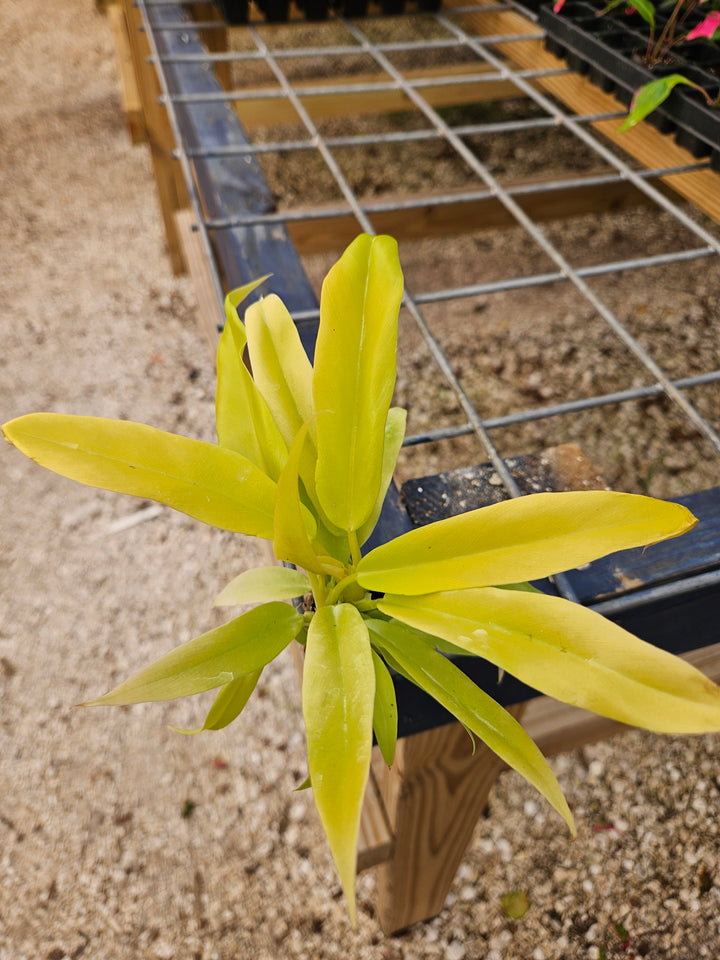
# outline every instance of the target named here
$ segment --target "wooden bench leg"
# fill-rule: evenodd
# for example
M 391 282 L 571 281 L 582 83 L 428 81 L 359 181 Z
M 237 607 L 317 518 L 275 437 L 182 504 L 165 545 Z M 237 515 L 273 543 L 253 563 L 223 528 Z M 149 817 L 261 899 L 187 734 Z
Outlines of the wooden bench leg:
M 122 0 L 138 90 L 141 100 L 145 127 L 149 143 L 158 196 L 165 229 L 167 248 L 173 271 L 177 275 L 184 273 L 185 269 L 175 216 L 176 210 L 189 206 L 189 198 L 178 162 L 173 156 L 175 141 L 165 107 L 159 101 L 161 91 L 154 66 L 147 61 L 151 51 L 146 36 L 142 29 L 142 15 L 130 0 Z
M 494 753 L 477 740 L 474 755 L 469 735 L 458 722 L 398 740 L 395 762 L 391 770 L 384 769 L 378 783 L 394 839 L 393 858 L 378 867 L 378 914 L 382 930 L 389 935 L 417 922 L 429 919 L 441 911 L 458 867 L 470 841 L 477 821 L 485 809 L 492 786 L 505 765 Z M 519 705 L 509 709 L 518 718 L 525 707 Z

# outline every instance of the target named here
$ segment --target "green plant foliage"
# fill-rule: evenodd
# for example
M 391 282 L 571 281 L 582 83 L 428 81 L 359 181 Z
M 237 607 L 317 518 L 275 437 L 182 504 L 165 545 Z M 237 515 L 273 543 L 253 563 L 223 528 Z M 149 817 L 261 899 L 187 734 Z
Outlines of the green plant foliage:
M 628 115 L 618 129 L 618 132 L 622 132 L 636 125 L 664 102 L 678 85 L 686 85 L 694 88 L 706 97 L 708 103 L 712 105 L 712 100 L 709 96 L 699 85 L 694 83 L 681 74 L 675 73 L 643 85 L 634 95 Z
M 393 763 L 398 713 L 392 674 L 397 673 L 428 692 L 540 791 L 573 830 L 572 814 L 548 763 L 519 723 L 451 661 L 456 652 L 483 657 L 543 692 L 621 720 L 660 731 L 697 732 L 720 730 L 720 689 L 689 665 L 638 640 L 587 609 L 538 592 L 527 583 L 617 550 L 642 546 L 688 531 L 697 521 L 683 506 L 612 492 L 541 494 L 501 503 L 425 527 L 363 554 L 389 486 L 405 430 L 405 411 L 390 407 L 396 368 L 397 323 L 403 285 L 396 244 L 391 238 L 362 235 L 353 242 L 324 282 L 315 365 L 309 364 L 288 311 L 273 294 L 249 306 L 242 323 L 236 308 L 256 283 L 230 293 L 226 302 L 227 323 L 218 348 L 217 446 L 169 434 L 141 424 L 53 414 L 28 414 L 3 426 L 5 438 L 38 463 L 80 482 L 163 502 L 211 525 L 272 540 L 276 558 L 296 567 L 265 567 L 236 576 L 215 600 L 218 605 L 259 604 L 228 623 L 178 647 L 90 704 L 127 704 L 219 690 L 201 730 L 221 729 L 241 714 L 266 665 L 295 639 L 306 649 L 302 696 L 311 786 L 353 920 L 357 838 L 374 734 L 387 764 Z M 301 613 L 284 601 L 308 593 Z
M 715 8 L 698 24 L 686 34 L 682 33 L 688 16 L 694 13 L 699 0 L 668 0 L 660 5 L 670 9 L 662 28 L 656 31 L 656 5 L 650 0 L 610 0 L 597 16 L 606 15 L 620 7 L 624 7 L 624 14 L 638 14 L 647 24 L 647 44 L 642 60 L 649 69 L 672 62 L 675 47 L 698 37 L 705 37 L 712 41 L 720 25 L 720 14 Z M 677 85 L 686 85 L 692 87 L 702 95 L 710 106 L 720 106 L 720 95 L 714 100 L 705 89 L 680 73 L 675 73 L 646 83 L 635 92 L 628 114 L 617 132 L 623 132 L 633 127 L 665 102 Z M 565 0 L 556 0 L 552 9 L 557 13 L 565 6 Z M 716 1 L 711 6 L 718 7 Z
M 502 896 L 501 903 L 503 911 L 509 919 L 515 921 L 521 919 L 527 912 L 530 906 L 530 901 L 527 892 L 523 890 L 512 890 Z

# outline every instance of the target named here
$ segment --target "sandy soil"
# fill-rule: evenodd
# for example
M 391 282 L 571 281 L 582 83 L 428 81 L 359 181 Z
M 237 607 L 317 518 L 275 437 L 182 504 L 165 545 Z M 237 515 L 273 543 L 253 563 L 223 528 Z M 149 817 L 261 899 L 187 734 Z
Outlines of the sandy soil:
M 335 876 L 308 795 L 291 792 L 306 774 L 297 683 L 289 657 L 272 666 L 241 721 L 221 733 L 185 738 L 167 728 L 198 726 L 207 701 L 114 710 L 72 708 L 176 644 L 220 622 L 211 601 L 227 580 L 263 556 L 258 545 L 171 513 L 63 481 L 6 448 L 1 450 L 2 508 L 0 527 L 0 960 L 142 960 L 303 957 L 551 960 L 625 956 L 618 931 L 626 929 L 637 956 L 694 960 L 720 957 L 719 800 L 718 737 L 659 739 L 636 732 L 553 761 L 578 820 L 581 835 L 573 844 L 540 800 L 515 775 L 503 775 L 441 916 L 398 937 L 384 938 L 377 929 L 372 873 L 360 878 L 360 928 L 350 931 Z M 41 0 L 0 0 L 3 35 L 0 62 L 0 141 L 2 148 L 0 279 L 3 343 L 0 390 L 2 420 L 40 409 L 129 418 L 212 440 L 214 370 L 196 322 L 192 286 L 169 269 L 146 149 L 131 147 L 121 117 L 110 27 L 90 0 L 49 5 Z M 526 890 L 531 906 L 521 921 L 509 922 L 500 905 L 504 893 Z

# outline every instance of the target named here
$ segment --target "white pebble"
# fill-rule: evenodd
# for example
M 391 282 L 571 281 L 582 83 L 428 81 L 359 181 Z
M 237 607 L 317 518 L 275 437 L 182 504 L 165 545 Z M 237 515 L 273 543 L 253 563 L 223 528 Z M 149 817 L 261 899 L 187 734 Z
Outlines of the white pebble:
M 299 822 L 304 818 L 307 808 L 307 804 L 303 801 L 295 801 L 290 807 L 288 814 L 288 819 L 292 822 Z
M 510 842 L 504 838 L 499 838 L 496 843 L 496 848 L 501 858 L 502 862 L 507 863 L 512 860 L 512 848 Z
M 465 957 L 466 951 L 465 946 L 457 940 L 453 940 L 448 946 L 445 952 L 446 960 L 461 960 Z

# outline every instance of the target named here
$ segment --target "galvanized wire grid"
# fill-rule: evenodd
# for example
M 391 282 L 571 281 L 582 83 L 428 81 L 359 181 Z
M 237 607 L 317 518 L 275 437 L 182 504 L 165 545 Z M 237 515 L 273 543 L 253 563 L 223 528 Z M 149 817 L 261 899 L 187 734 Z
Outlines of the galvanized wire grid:
M 471 436 L 479 442 L 480 450 L 471 462 L 490 461 L 510 496 L 521 493 L 494 438 L 504 429 L 557 417 L 557 443 L 566 437 L 560 418 L 662 396 L 698 441 L 705 458 L 714 461 L 708 476 L 719 476 L 720 437 L 714 424 L 688 397 L 691 390 L 720 384 L 720 352 L 711 367 L 679 378 L 664 368 L 592 284 L 600 278 L 625 276 L 702 260 L 704 274 L 716 280 L 720 243 L 717 230 L 683 202 L 676 202 L 651 182 L 663 175 L 707 167 L 706 162 L 652 170 L 639 169 L 589 126 L 597 120 L 623 116 L 622 112 L 578 117 L 540 89 L 533 81 L 565 70 L 514 70 L 497 46 L 541 38 L 542 32 L 476 37 L 467 18 L 467 13 L 512 10 L 514 5 L 502 3 L 443 9 L 435 14 L 423 14 L 420 39 L 410 27 L 419 18 L 409 17 L 407 35 L 377 40 L 379 20 L 333 21 L 328 42 L 308 46 L 308 24 L 293 26 L 302 33 L 302 44 L 294 45 L 291 24 L 278 34 L 276 28 L 254 25 L 243 26 L 241 49 L 212 54 L 196 53 L 159 58 L 147 9 L 156 6 L 180 7 L 175 0 L 139 0 L 183 166 L 220 299 L 222 287 L 212 255 L 212 234 L 238 226 L 323 222 L 353 215 L 358 229 L 375 233 L 374 219 L 383 214 L 497 199 L 550 268 L 528 272 L 510 259 L 505 275 L 484 281 L 480 265 L 464 264 L 464 282 L 427 290 L 417 278 L 406 289 L 403 308 L 420 332 L 425 349 L 461 411 L 455 422 L 410 433 L 405 445 L 417 446 Z M 434 304 L 451 305 L 521 290 L 531 299 L 542 289 L 568 283 L 642 372 L 642 381 L 625 388 L 571 396 L 491 416 L 477 405 L 443 347 L 441 329 L 427 317 Z M 653 204 L 643 215 L 669 218 L 670 250 L 616 259 L 609 248 L 600 262 L 575 266 L 553 236 L 557 231 L 537 223 L 526 211 L 521 201 L 582 185 L 610 186 L 629 182 Z M 301 155 L 307 152 L 320 157 L 336 191 L 336 199 L 314 205 L 300 203 L 263 213 L 205 219 L 192 165 L 199 158 L 228 155 L 264 157 Z M 440 143 L 469 174 L 463 187 L 378 199 L 360 193 L 338 159 L 338 152 Z M 575 173 L 518 185 L 504 182 L 470 145 L 473 138 L 539 131 L 573 136 L 603 169 L 590 175 Z M 219 101 L 238 104 L 286 99 L 296 115 L 290 136 L 275 137 L 273 128 L 246 144 L 213 148 L 186 143 L 176 110 L 177 104 Z M 370 93 L 402 90 L 418 122 L 402 129 L 361 129 L 336 135 L 307 108 L 308 97 Z M 459 123 L 429 102 L 427 91 L 449 83 L 510 82 L 529 107 L 518 117 Z M 172 95 L 162 73 L 167 64 L 226 63 L 253 76 L 252 64 L 264 71 L 270 80 L 205 95 Z M 297 64 L 355 57 L 360 55 L 388 80 L 308 83 Z M 396 65 L 398 55 L 421 57 L 454 50 L 474 58 L 479 72 L 460 77 L 451 73 L 422 78 Z M 216 22 L 193 23 L 184 13 L 175 25 L 164 22 L 162 30 L 213 30 Z M 314 306 L 294 314 L 300 320 L 318 316 Z M 439 257 L 448 241 L 438 237 L 435 241 Z M 342 33 L 344 42 L 330 42 Z M 442 469 L 458 466 L 449 461 Z

